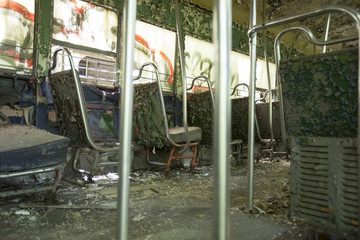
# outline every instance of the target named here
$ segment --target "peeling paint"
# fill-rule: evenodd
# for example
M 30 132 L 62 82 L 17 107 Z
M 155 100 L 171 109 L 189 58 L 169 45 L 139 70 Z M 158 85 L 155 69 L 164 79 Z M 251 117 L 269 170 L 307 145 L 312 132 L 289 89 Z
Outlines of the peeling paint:
M 52 1 L 44 1 L 36 0 L 36 6 L 37 14 L 36 12 L 37 24 L 37 36 L 34 40 L 36 40 L 35 45 L 37 49 L 37 63 L 38 61 L 37 73 L 39 77 L 43 76 L 47 76 L 48 70 L 50 66 L 51 37 L 52 25 Z
M 155 1 L 147 0 L 142 0 L 137 2 L 137 19 L 154 25 L 160 27 L 173 31 L 176 29 L 175 10 L 174 6 L 173 1 L 169 0 L 159 0 Z
M 137 140 L 135 141 L 140 145 L 144 145 L 148 147 L 152 147 L 155 146 L 159 148 L 162 148 L 168 144 L 167 140 L 165 136 L 163 121 L 163 116 L 161 112 L 160 101 L 158 97 L 158 90 L 157 83 L 151 83 L 149 84 L 140 84 L 135 86 L 134 97 L 135 104 L 134 115 L 134 126 L 136 129 Z M 169 125 L 172 126 L 171 122 Z
M 202 130 L 202 143 L 212 143 L 213 127 L 213 109 L 209 93 L 207 92 L 203 92 L 201 93 L 193 94 L 189 95 L 189 112 L 188 119 L 189 125 L 194 126 L 200 127 Z M 232 123 L 231 125 L 232 139 L 239 139 L 245 141 L 247 140 L 248 122 L 248 98 L 242 98 L 238 99 L 231 99 L 232 107 Z
M 357 100 L 358 96 L 357 91 L 357 64 L 358 60 L 357 53 L 357 49 L 340 52 L 334 52 L 329 54 L 298 58 L 282 62 L 280 67 L 283 90 L 284 105 L 286 130 L 289 135 L 298 136 L 344 137 L 356 137 L 357 127 Z

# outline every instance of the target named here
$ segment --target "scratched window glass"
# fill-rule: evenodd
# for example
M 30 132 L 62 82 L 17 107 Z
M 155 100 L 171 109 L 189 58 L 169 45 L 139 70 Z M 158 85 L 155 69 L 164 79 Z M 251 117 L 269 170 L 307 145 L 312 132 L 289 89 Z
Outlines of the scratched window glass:
M 14 70 L 18 72 L 22 72 L 27 73 L 31 71 L 33 64 L 33 48 L 34 26 L 34 0 L 0 0 L 0 68 Z
M 173 82 L 175 53 L 176 35 L 175 33 L 140 21 L 136 21 L 135 51 L 134 52 L 134 67 L 138 70 L 142 64 L 149 62 L 154 63 L 157 67 L 159 71 L 160 79 L 165 89 L 170 88 Z M 145 69 L 149 71 L 144 71 L 140 82 L 144 82 L 153 81 L 154 77 L 154 72 L 152 68 L 148 67 Z M 135 76 L 139 72 L 135 70 Z
M 117 14 L 114 12 L 109 10 L 83 1 L 75 0 L 54 0 L 54 11 L 53 15 L 54 19 L 53 28 L 53 33 L 52 37 L 57 40 L 94 48 L 102 50 L 116 52 L 117 26 Z

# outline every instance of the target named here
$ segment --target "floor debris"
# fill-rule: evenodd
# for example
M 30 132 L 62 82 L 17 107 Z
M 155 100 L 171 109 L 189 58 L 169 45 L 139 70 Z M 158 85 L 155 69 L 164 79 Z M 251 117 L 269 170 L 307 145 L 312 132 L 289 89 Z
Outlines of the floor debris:
M 1 239 L 78 239 L 90 240 L 95 239 L 115 239 L 117 210 L 117 173 L 93 177 L 94 183 L 81 184 L 76 181 L 61 181 L 54 199 L 45 201 L 45 194 L 35 194 L 4 199 L 0 199 L 0 235 L 7 237 Z M 129 211 L 129 239 L 212 239 L 215 213 L 214 208 L 214 174 L 212 166 L 203 166 L 196 169 L 195 175 L 184 169 L 172 170 L 169 178 L 165 178 L 162 170 L 154 171 L 141 170 L 131 173 Z M 254 182 L 254 211 L 247 209 L 247 173 L 246 164 L 241 164 L 231 169 L 230 186 L 231 197 L 230 201 L 231 231 L 232 238 L 236 239 L 241 235 L 245 234 L 247 240 L 277 239 L 302 239 L 310 229 L 289 219 L 289 181 L 290 163 L 286 161 L 266 162 L 255 163 Z M 299 238 L 299 230 L 303 237 Z

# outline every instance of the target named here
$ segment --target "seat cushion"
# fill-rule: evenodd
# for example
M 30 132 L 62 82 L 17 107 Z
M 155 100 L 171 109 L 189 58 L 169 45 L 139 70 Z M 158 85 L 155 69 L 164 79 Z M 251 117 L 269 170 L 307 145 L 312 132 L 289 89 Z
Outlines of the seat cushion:
M 28 170 L 42 167 L 46 167 L 59 164 L 67 160 L 67 153 L 69 142 L 68 138 L 50 133 L 43 130 L 40 130 L 32 126 L 13 124 L 7 124 L 5 125 L 0 125 L 0 172 L 7 172 Z
M 185 131 L 184 127 L 176 127 L 172 128 L 169 128 L 169 133 L 172 140 L 176 143 L 184 143 L 186 142 L 186 138 Z M 188 133 L 190 141 L 190 142 L 199 141 L 201 140 L 202 131 L 201 128 L 192 126 L 193 127 L 188 127 Z

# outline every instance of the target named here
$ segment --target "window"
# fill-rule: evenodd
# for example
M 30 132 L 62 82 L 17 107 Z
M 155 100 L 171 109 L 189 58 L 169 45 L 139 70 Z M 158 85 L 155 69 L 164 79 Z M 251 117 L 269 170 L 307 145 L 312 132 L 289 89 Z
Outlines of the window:
M 78 71 L 81 80 L 84 84 L 97 86 L 103 88 L 114 88 L 116 84 L 116 63 L 116 56 L 118 19 L 116 12 L 79 0 L 54 0 L 53 27 L 53 42 L 52 53 L 60 46 L 66 46 L 71 52 L 75 67 Z M 66 54 L 62 52 L 58 60 L 58 70 L 71 69 Z
M 116 87 L 116 63 L 117 17 L 116 13 L 101 7 L 78 0 L 54 0 L 53 52 L 59 46 L 64 46 L 70 49 L 74 60 L 75 67 L 79 72 L 80 79 L 84 84 L 95 85 L 99 87 L 112 88 Z M 174 69 L 175 43 L 175 33 L 137 20 L 136 25 L 136 31 L 134 57 L 134 76 L 138 74 L 138 70 L 143 63 L 152 62 L 158 67 L 160 74 L 160 80 L 166 90 L 172 87 Z M 154 81 L 155 77 L 153 69 L 149 68 L 143 71 L 142 77 L 138 82 L 145 82 Z M 69 69 L 69 64 L 65 55 L 58 63 L 61 69 Z
M 114 12 L 98 6 L 85 2 L 77 0 L 54 0 L 54 11 L 53 18 L 54 16 L 53 31 L 53 38 L 60 41 L 69 42 L 73 44 L 89 47 L 105 51 L 116 52 L 117 26 L 117 14 Z
M 158 67 L 160 74 L 160 80 L 163 84 L 164 90 L 168 90 L 172 88 L 174 72 L 175 46 L 176 42 L 176 35 L 175 33 L 137 20 L 136 25 L 135 49 L 134 53 L 135 69 L 139 69 L 141 65 L 147 62 L 152 62 Z M 143 76 L 140 82 L 146 82 L 155 78 L 154 74 L 153 69 L 149 68 L 149 71 L 143 72 Z M 134 73 L 137 75 L 137 72 Z
M 185 65 L 186 63 L 187 84 L 190 85 L 193 79 L 198 76 L 201 75 L 208 77 L 211 83 L 212 87 L 214 87 L 215 76 L 214 51 L 215 51 L 212 43 L 200 40 L 189 36 L 185 36 Z M 231 50 L 230 59 L 231 83 L 231 88 L 234 88 L 237 84 L 242 83 L 249 84 L 250 72 L 250 60 L 249 56 L 232 51 Z M 257 77 L 256 88 L 268 89 L 266 66 L 265 61 L 258 59 L 257 62 Z M 196 91 L 207 91 L 208 87 L 206 81 L 199 81 L 194 84 L 198 87 L 193 89 Z M 274 89 L 275 75 L 275 64 L 269 63 L 271 82 L 272 80 L 272 89 Z M 244 86 L 239 86 L 236 96 L 248 96 L 248 89 Z M 260 97 L 259 93 L 257 93 L 257 97 Z
M 33 50 L 34 28 L 34 0 L 0 0 L 0 68 L 27 74 L 31 73 L 33 65 Z

